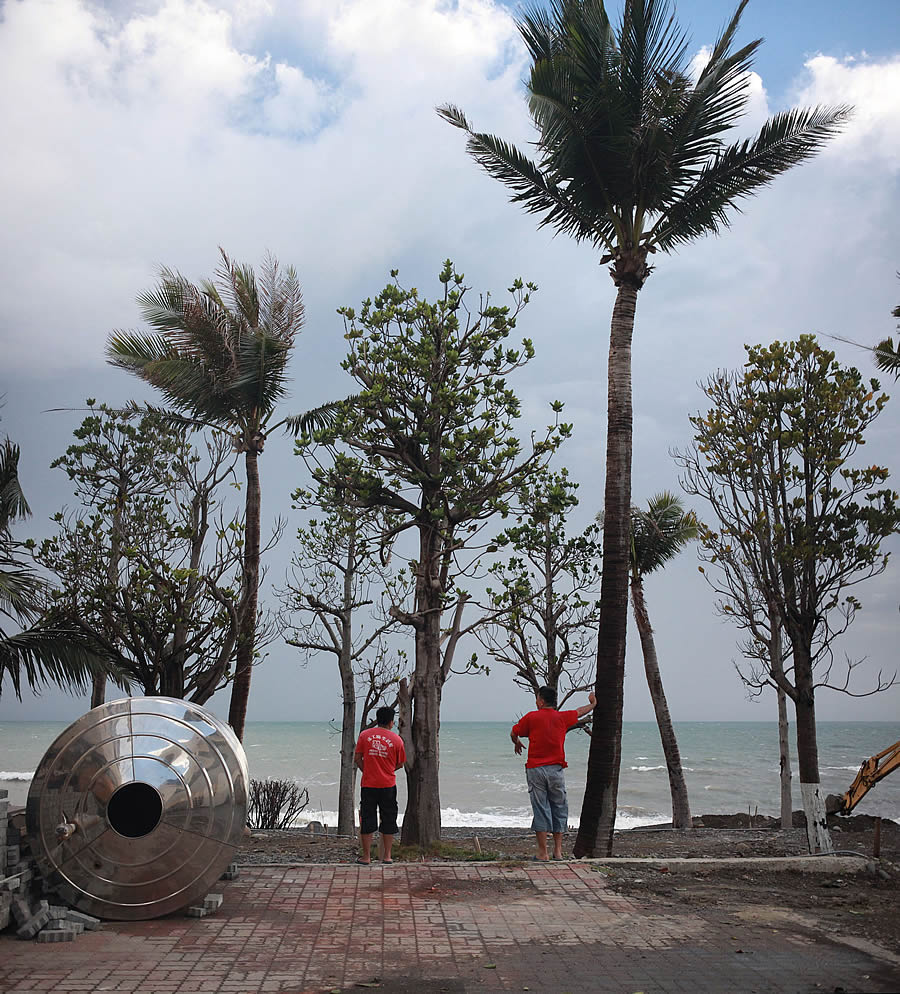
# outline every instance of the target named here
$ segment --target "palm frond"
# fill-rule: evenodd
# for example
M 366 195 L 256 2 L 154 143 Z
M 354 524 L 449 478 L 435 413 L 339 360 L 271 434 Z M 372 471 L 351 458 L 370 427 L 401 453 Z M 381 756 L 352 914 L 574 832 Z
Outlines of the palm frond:
M 45 585 L 35 572 L 22 564 L 10 560 L 7 552 L 3 552 L 3 560 L 0 564 L 0 613 L 20 622 L 30 622 L 40 614 L 39 599 Z
M 622 23 L 618 33 L 618 45 L 620 56 L 619 85 L 629 107 L 631 120 L 639 126 L 648 120 L 648 109 L 656 100 L 660 80 L 684 75 L 687 49 L 687 37 L 676 24 L 668 0 L 630 0 L 625 4 Z
M 611 247 L 611 226 L 606 218 L 599 221 L 582 212 L 561 187 L 556 184 L 516 147 L 494 136 L 472 131 L 462 111 L 451 105 L 444 105 L 436 110 L 444 120 L 468 134 L 467 150 L 486 172 L 515 191 L 510 198 L 511 202 L 524 204 L 528 213 L 544 215 L 539 226 L 551 226 L 580 240 L 589 239 L 606 247 Z
M 353 406 L 360 399 L 357 394 L 340 401 L 332 401 L 310 410 L 301 414 L 289 416 L 282 422 L 286 433 L 296 437 L 302 434 L 307 435 L 332 427 L 343 409 Z
M 874 360 L 878 368 L 895 376 L 895 378 L 900 377 L 900 349 L 894 347 L 893 338 L 889 337 L 878 344 L 873 351 Z
M 6 438 L 0 448 L 0 532 L 6 531 L 12 521 L 30 516 L 31 511 L 21 487 L 18 475 L 18 466 L 20 455 L 19 447 Z
M 230 308 L 240 316 L 249 328 L 258 328 L 260 319 L 260 302 L 255 274 L 249 265 L 236 263 L 230 259 L 224 249 L 220 247 L 221 263 L 216 272 L 220 288 L 225 290 Z
M 675 556 L 690 541 L 697 538 L 700 523 L 692 511 L 685 511 L 683 503 L 679 497 L 666 490 L 652 497 L 646 509 L 632 507 L 632 569 L 635 574 L 644 576 L 660 568 Z
M 95 675 L 113 676 L 121 686 L 125 678 L 112 667 L 110 662 L 91 647 L 81 632 L 73 626 L 41 623 L 24 631 L 10 635 L 0 631 L 0 694 L 5 676 L 9 678 L 16 696 L 20 701 L 23 683 L 35 691 L 48 684 L 55 684 L 71 693 L 85 693 L 90 687 Z
M 793 110 L 779 114 L 766 123 L 756 138 L 732 145 L 705 166 L 693 187 L 677 199 L 659 221 L 653 234 L 653 241 L 665 251 L 728 225 L 728 208 L 736 208 L 737 201 L 752 194 L 791 167 L 810 158 L 823 147 L 827 140 L 835 135 L 850 114 L 849 107 L 817 108 L 806 110 Z

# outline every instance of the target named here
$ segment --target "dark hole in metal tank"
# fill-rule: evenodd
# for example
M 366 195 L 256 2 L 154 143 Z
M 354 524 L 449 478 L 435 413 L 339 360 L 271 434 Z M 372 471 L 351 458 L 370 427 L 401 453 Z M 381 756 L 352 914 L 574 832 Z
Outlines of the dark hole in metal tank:
M 160 821 L 163 807 L 161 797 L 155 788 L 147 784 L 139 782 L 132 782 L 122 786 L 112 795 L 107 806 L 107 819 L 111 827 L 120 835 L 130 838 L 137 838 L 145 836 L 154 830 Z

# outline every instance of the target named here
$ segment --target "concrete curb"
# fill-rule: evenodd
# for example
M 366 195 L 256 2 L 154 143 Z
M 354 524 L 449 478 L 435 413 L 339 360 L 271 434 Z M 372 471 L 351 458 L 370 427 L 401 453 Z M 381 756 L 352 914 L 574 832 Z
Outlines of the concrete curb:
M 450 861 L 446 860 L 402 861 L 386 865 L 373 860 L 370 866 L 356 868 L 368 872 L 381 868 L 387 869 L 416 866 L 433 868 L 470 866 L 508 868 L 533 868 L 546 865 L 549 869 L 573 866 L 582 866 L 594 868 L 657 868 L 666 867 L 671 871 L 714 872 L 721 869 L 772 870 L 849 874 L 863 873 L 871 857 L 860 854 L 856 856 L 801 856 L 779 857 L 703 858 L 641 858 L 623 857 L 574 859 L 541 863 L 529 859 Z M 285 863 L 238 863 L 242 871 L 270 868 L 320 868 L 355 867 L 356 863 L 316 863 L 305 861 Z

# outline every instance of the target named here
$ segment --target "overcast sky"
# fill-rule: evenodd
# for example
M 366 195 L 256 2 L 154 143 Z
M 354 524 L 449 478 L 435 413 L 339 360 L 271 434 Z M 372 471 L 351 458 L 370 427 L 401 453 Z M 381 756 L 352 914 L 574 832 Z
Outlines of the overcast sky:
M 75 0 L 0 0 L 0 111 L 6 139 L 0 165 L 5 214 L 0 239 L 0 391 L 6 399 L 0 430 L 22 446 L 21 478 L 35 515 L 17 536 L 47 534 L 49 516 L 72 499 L 64 475 L 48 466 L 64 450 L 81 415 L 45 412 L 52 407 L 78 407 L 88 395 L 113 404 L 148 395 L 133 378 L 103 364 L 103 346 L 112 329 L 138 327 L 135 293 L 151 285 L 161 263 L 199 280 L 215 270 L 219 244 L 240 260 L 258 264 L 266 250 L 297 266 L 309 315 L 294 358 L 291 410 L 305 410 L 352 388 L 338 366 L 346 345 L 337 308 L 378 292 L 396 267 L 404 283 L 434 297 L 441 260 L 452 257 L 473 288 L 501 295 L 517 275 L 541 287 L 516 329 L 536 342 L 537 357 L 513 383 L 524 403 L 523 435 L 547 423 L 549 401 L 562 399 L 576 432 L 559 456 L 580 487 L 579 528 L 599 510 L 603 487 L 607 344 L 614 287 L 594 250 L 539 230 L 465 154 L 463 135 L 437 119 L 433 107 L 449 101 L 463 108 L 474 125 L 524 144 L 532 138 L 522 84 L 527 62 L 507 5 L 483 0 L 211 0 L 85 2 Z M 895 0 L 751 0 L 739 40 L 764 36 L 744 131 L 752 134 L 767 116 L 793 105 L 853 103 L 853 124 L 812 163 L 797 168 L 747 204 L 728 232 L 661 258 L 638 300 L 634 351 L 634 500 L 678 485 L 669 450 L 689 443 L 688 415 L 704 405 L 698 383 L 718 368 L 737 368 L 744 360 L 743 346 L 815 332 L 872 343 L 896 330 L 890 311 L 899 302 L 900 8 Z M 732 666 L 738 633 L 712 611 L 712 597 L 691 550 L 645 585 L 670 706 L 675 720 L 771 720 L 775 698 L 749 703 Z M 338 681 L 330 658 L 300 667 L 293 650 L 276 645 L 254 675 L 249 720 L 320 720 L 339 716 Z M 865 608 L 838 647 L 838 656 L 868 657 L 858 686 L 897 664 L 899 562 L 856 591 Z M 530 700 L 496 669 L 490 678 L 452 678 L 445 690 L 444 719 L 504 719 L 526 710 Z M 273 438 L 261 461 L 264 519 L 289 513 L 291 489 L 305 480 L 288 442 Z M 858 700 L 823 692 L 816 703 L 822 720 L 895 720 L 900 712 L 900 689 Z M 0 699 L 0 720 L 73 719 L 86 704 L 51 690 L 18 703 L 7 684 Z M 699 56 L 734 8 L 730 1 L 682 0 L 676 8 Z M 871 431 L 864 456 L 892 468 L 900 485 L 900 399 L 895 398 Z M 625 719 L 652 719 L 635 631 L 630 632 Z M 269 562 L 269 581 L 280 582 L 290 555 L 290 529 Z M 874 375 L 867 353 L 823 339 L 841 358 Z M 227 712 L 227 695 L 218 695 L 213 709 Z

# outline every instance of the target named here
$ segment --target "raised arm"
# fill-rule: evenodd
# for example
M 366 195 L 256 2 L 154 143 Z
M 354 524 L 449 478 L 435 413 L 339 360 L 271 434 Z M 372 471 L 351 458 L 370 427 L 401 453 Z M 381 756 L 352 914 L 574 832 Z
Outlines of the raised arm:
M 589 703 L 575 710 L 579 719 L 593 710 L 596 704 L 596 697 L 593 691 L 589 693 Z

